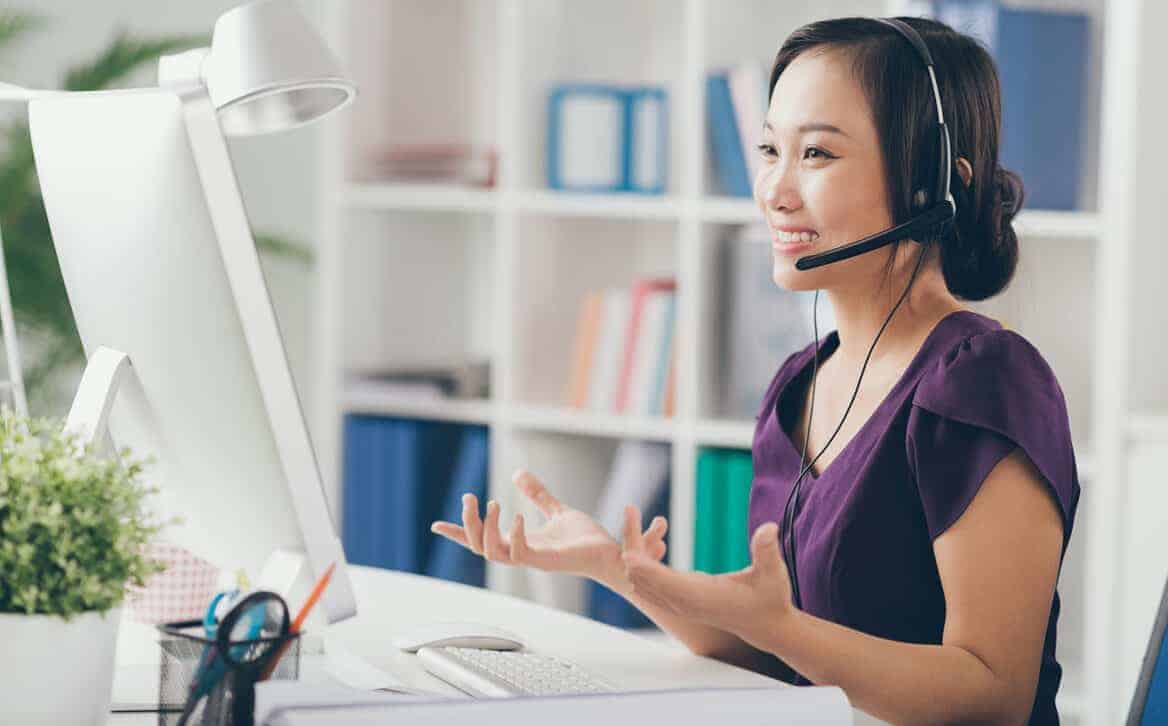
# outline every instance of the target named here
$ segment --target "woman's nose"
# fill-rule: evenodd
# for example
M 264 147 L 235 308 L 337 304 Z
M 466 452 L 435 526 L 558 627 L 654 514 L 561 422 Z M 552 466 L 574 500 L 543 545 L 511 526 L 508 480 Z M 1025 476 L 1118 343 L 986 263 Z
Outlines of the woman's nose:
M 774 164 L 762 168 L 756 177 L 755 190 L 755 196 L 764 211 L 778 209 L 792 210 L 797 209 L 801 206 L 801 199 L 794 178 L 794 174 L 788 171 L 783 164 Z

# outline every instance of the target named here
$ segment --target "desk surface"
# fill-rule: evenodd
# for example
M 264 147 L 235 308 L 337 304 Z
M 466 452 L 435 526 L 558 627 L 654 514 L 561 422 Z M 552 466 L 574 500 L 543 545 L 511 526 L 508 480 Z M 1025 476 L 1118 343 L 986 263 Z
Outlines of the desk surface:
M 427 690 L 458 694 L 456 690 L 422 670 L 415 655 L 400 652 L 392 644 L 392 638 L 400 630 L 428 622 L 459 620 L 484 622 L 504 627 L 524 637 L 532 650 L 564 657 L 630 691 L 681 688 L 774 686 L 776 680 L 708 658 L 697 657 L 685 650 L 579 616 L 488 590 L 400 572 L 353 566 L 350 570 L 358 606 L 358 616 L 329 627 L 325 635 L 336 639 L 353 652 L 410 685 Z M 152 644 L 152 629 L 126 624 L 119 635 L 118 664 L 139 668 L 158 663 L 157 647 Z M 112 715 L 109 724 L 139 723 L 156 715 Z M 856 709 L 856 724 L 877 724 L 881 722 Z

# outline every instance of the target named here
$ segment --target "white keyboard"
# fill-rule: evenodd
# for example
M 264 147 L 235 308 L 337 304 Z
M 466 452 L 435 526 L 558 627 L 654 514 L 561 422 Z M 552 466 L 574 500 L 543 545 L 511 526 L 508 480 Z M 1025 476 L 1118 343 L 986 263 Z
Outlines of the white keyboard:
M 613 692 L 614 687 L 573 663 L 556 657 L 524 651 L 501 651 L 454 647 L 422 647 L 416 653 L 426 670 L 443 681 L 473 696 L 482 697 L 504 697 Z

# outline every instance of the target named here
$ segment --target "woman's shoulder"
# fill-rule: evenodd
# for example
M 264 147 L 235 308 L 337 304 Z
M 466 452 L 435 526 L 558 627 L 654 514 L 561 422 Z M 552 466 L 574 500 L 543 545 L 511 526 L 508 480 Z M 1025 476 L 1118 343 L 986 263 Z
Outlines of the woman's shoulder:
M 1021 333 L 1003 326 L 997 320 L 972 311 L 962 311 L 954 332 L 946 339 L 933 358 L 926 363 L 912 400 L 913 404 L 944 415 L 959 409 L 1004 403 L 1004 399 L 1019 398 L 1048 410 L 1052 407 L 1065 411 L 1065 399 L 1055 373 L 1038 348 Z

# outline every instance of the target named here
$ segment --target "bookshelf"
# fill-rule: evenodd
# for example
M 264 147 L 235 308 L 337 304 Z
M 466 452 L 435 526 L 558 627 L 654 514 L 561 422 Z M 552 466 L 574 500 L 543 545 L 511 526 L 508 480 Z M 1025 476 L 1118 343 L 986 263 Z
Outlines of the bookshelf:
M 321 229 L 317 269 L 316 376 L 312 385 L 314 430 L 334 512 L 340 511 L 340 421 L 346 413 L 367 413 L 485 424 L 490 431 L 490 495 L 502 503 L 505 523 L 521 506 L 510 482 L 511 471 L 528 466 L 567 502 L 586 508 L 597 501 L 617 440 L 633 437 L 671 444 L 670 558 L 678 568 L 692 567 L 695 463 L 702 447 L 750 448 L 754 421 L 721 419 L 717 391 L 722 365 L 714 351 L 720 291 L 708 264 L 735 227 L 759 220 L 752 200 L 717 196 L 705 139 L 703 91 L 706 72 L 744 60 L 770 58 L 792 28 L 819 17 L 902 13 L 905 4 L 894 0 L 847 0 L 802 4 L 754 0 L 455 0 L 350 2 L 325 3 L 323 24 L 361 90 L 350 112 L 324 130 L 320 160 Z M 1084 495 L 1062 575 L 1059 656 L 1065 670 L 1059 706 L 1066 723 L 1111 723 L 1125 710 L 1155 605 L 1143 581 L 1157 580 L 1156 595 L 1168 566 L 1115 572 L 1123 545 L 1125 488 L 1139 473 L 1127 468 L 1128 446 L 1141 441 L 1152 463 L 1168 439 L 1168 389 L 1149 374 L 1147 412 L 1129 420 L 1123 371 L 1130 363 L 1130 246 L 1141 221 L 1132 201 L 1114 202 L 1097 190 L 1136 184 L 1123 173 L 1138 160 L 1132 135 L 1137 97 L 1134 82 L 1120 76 L 1149 50 L 1125 39 L 1141 25 L 1140 11 L 1130 2 L 1032 0 L 1030 5 L 1078 8 L 1092 14 L 1081 211 L 1024 210 L 1016 219 L 1022 254 L 1017 278 L 1007 293 L 973 308 L 1004 320 L 1035 343 L 1053 367 L 1067 396 Z M 675 276 L 678 283 L 677 400 L 673 418 L 633 417 L 572 410 L 561 405 L 582 294 L 650 274 Z M 566 194 L 545 189 L 545 89 L 559 80 L 597 80 L 664 85 L 669 95 L 670 163 L 663 196 Z M 389 142 L 405 143 L 438 138 L 495 146 L 499 152 L 498 185 L 492 189 L 361 181 L 361 161 Z M 421 402 L 347 380 L 346 371 L 391 362 L 401 351 L 485 356 L 491 360 L 491 396 L 486 400 Z M 490 564 L 487 587 L 528 598 L 540 592 L 524 572 Z M 1138 581 L 1134 614 L 1125 609 L 1123 584 Z M 1109 634 L 1130 613 L 1129 637 L 1117 644 Z M 1116 253 L 1100 254 L 1103 236 Z

